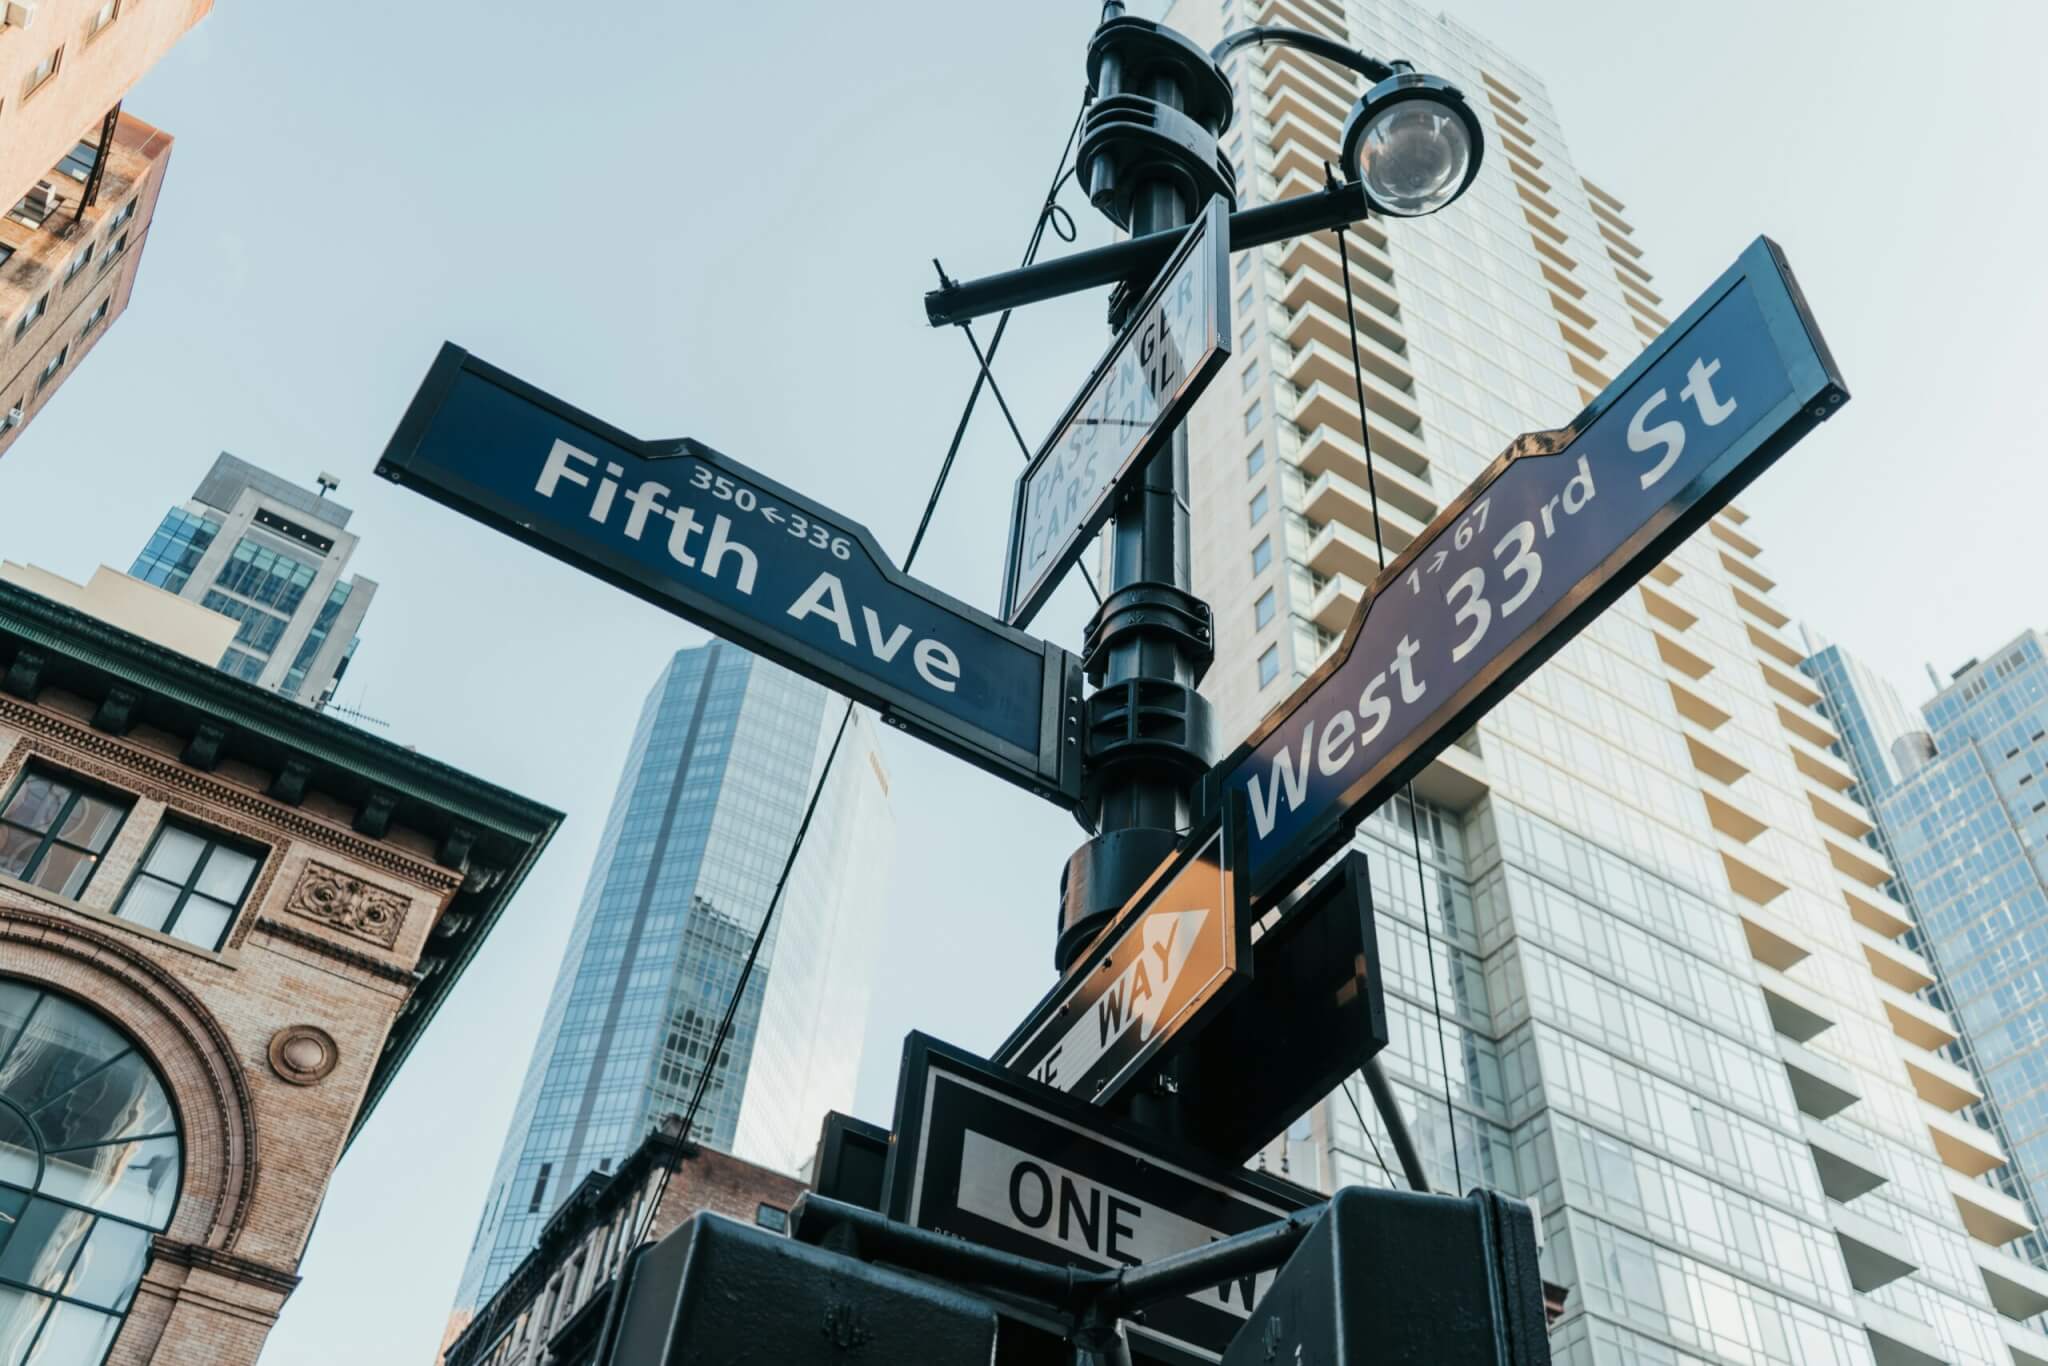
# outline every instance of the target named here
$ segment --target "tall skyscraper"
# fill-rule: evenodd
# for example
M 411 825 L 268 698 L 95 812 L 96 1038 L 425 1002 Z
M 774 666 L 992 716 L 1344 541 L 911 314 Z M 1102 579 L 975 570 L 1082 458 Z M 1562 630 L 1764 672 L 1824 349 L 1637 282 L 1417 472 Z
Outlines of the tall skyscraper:
M 1945 1050 L 1984 1095 L 1971 1109 L 2008 1147 L 2014 1161 L 1990 1178 L 2039 1217 L 2039 1192 L 2048 1191 L 2048 896 L 2048 794 L 2036 787 L 2048 780 L 2048 640 L 2031 629 L 1982 662 L 1972 660 L 1920 710 L 1925 726 L 1903 729 L 1885 756 L 1845 745 L 1848 755 L 1874 790 L 1880 834 L 1899 874 L 1898 889 L 1918 920 L 1915 934 L 1940 979 L 1925 996 L 1955 1016 L 1963 1036 Z M 1810 658 L 1807 671 L 1821 681 L 1831 711 L 1851 715 L 1897 709 L 1896 695 L 1882 679 L 1834 645 Z M 2024 1236 L 2020 1247 L 2038 1265 L 2048 1265 L 2048 1248 L 2038 1230 Z
M 1560 1362 L 2048 1362 L 2048 1340 L 2017 1320 L 2048 1302 L 2048 1278 L 1997 1247 L 2028 1227 L 2019 1204 L 1976 1179 L 2007 1160 L 1995 1138 L 1957 1113 L 1974 1097 L 1966 1074 L 1935 1052 L 1956 1036 L 1949 1018 L 1911 994 L 1934 979 L 1926 960 L 1896 942 L 1912 922 L 1882 888 L 1891 877 L 1840 760 L 1742 511 L 1729 508 L 1591 626 L 1416 780 L 1419 868 L 1404 801 L 1391 803 L 1365 823 L 1392 1037 L 1385 1068 L 1438 1187 L 1489 1183 L 1536 1202 L 1546 1275 L 1569 1290 L 1552 1342 Z M 1467 93 L 1486 128 L 1485 166 L 1463 200 L 1424 220 L 1375 220 L 1242 253 L 1233 260 L 1235 355 L 1195 409 L 1189 429 L 1194 589 L 1216 610 L 1217 661 L 1204 683 L 1226 745 L 1245 733 L 1333 648 L 1380 570 L 1347 328 L 1344 254 L 1348 254 L 1385 547 L 1390 560 L 1521 432 L 1564 426 L 1668 321 L 1620 199 L 1579 174 L 1541 79 L 1475 33 L 1402 0 L 1178 0 L 1165 19 L 1206 45 L 1250 22 L 1300 27 L 1446 77 Z M 1231 59 L 1240 116 L 1223 140 L 1249 204 L 1320 189 L 1358 82 L 1306 52 L 1273 45 Z M 1363 1087 L 1353 1083 L 1265 1156 L 1322 1185 L 1394 1180 L 1376 1154 L 1392 1152 Z M 1728 260 L 1746 243 L 1749 225 L 1730 225 Z
M 346 529 L 352 511 L 320 493 L 315 493 L 223 452 L 185 505 L 170 509 L 131 567 L 130 574 L 239 622 L 234 642 L 219 662 L 220 669 L 315 707 L 326 705 L 354 654 L 360 626 L 378 587 L 371 579 L 342 577 L 359 539 Z
M 173 143 L 170 135 L 119 111 L 125 92 L 211 9 L 210 0 L 14 0 L 0 4 L 0 205 L 10 206 L 0 218 L 0 456 L 5 452 L 128 303 Z
M 557 1203 L 590 1171 L 611 1171 L 666 1114 L 684 1112 L 705 1069 L 712 1074 L 690 1137 L 761 1164 L 792 1172 L 810 1154 L 824 1112 L 852 1102 L 894 836 L 885 778 L 869 717 L 856 711 L 729 1034 L 714 1063 L 709 1049 L 804 813 L 819 752 L 821 722 L 836 725 L 840 708 L 819 687 L 725 642 L 679 651 L 646 700 L 458 1292 L 457 1315 L 485 1301 L 526 1254 Z

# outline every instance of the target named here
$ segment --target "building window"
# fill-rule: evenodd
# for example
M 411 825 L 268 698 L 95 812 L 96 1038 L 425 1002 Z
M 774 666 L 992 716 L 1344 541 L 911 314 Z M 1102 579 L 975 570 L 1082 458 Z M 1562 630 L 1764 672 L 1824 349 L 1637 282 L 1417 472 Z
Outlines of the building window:
M 16 249 L 4 243 L 0 243 L 0 266 L 3 266 L 11 257 Z
M 1249 391 L 1258 381 L 1260 377 L 1260 367 L 1257 359 L 1255 356 L 1246 367 L 1241 377 L 1241 391 Z
M 72 899 L 81 895 L 129 810 L 129 801 L 34 764 L 21 775 L 0 814 L 0 872 Z
M 32 95 L 48 83 L 60 69 L 64 50 L 61 46 L 32 68 L 24 84 L 23 99 Z
M 1237 301 L 1237 308 L 1240 316 L 1249 317 L 1253 307 L 1254 293 L 1248 286 L 1240 295 Z
M 529 1205 L 529 1213 L 539 1213 L 552 1167 L 551 1162 L 543 1162 L 539 1169 Z
M 15 980 L 0 978 L 0 1155 L 0 1338 L 10 1346 L 8 1361 L 93 1365 L 103 1361 L 143 1274 L 153 1233 L 168 1226 L 179 1190 L 182 1153 L 178 1125 L 162 1079 L 130 1040 L 89 1007 Z
M 131 199 L 124 204 L 107 225 L 110 230 L 122 226 L 135 216 L 139 206 L 139 199 Z
M 88 242 L 83 249 L 73 256 L 66 268 L 64 278 L 66 284 L 76 277 L 92 259 L 95 251 L 95 244 Z
M 1256 524 L 1265 516 L 1269 506 L 1269 489 L 1261 488 L 1255 494 L 1249 502 L 1249 520 L 1250 524 Z
M 786 1233 L 788 1229 L 788 1213 L 785 1209 L 766 1203 L 761 1203 L 757 1206 L 756 1225 L 778 1233 Z
M 256 682 L 260 677 L 268 661 L 266 657 L 230 647 L 225 653 L 218 667 L 221 671 L 248 682 Z
M 107 317 L 110 311 L 111 299 L 103 299 L 89 316 L 80 334 L 80 341 L 85 340 Z
M 69 346 L 66 345 L 53 355 L 40 373 L 36 384 L 36 388 L 39 393 L 56 375 L 68 361 Z
M 1255 399 L 1245 413 L 1244 422 L 1244 430 L 1248 434 L 1256 430 L 1262 419 L 1262 405 L 1260 401 Z
M 1261 688 L 1271 683 L 1277 675 L 1278 671 L 1277 645 L 1269 645 L 1257 660 L 1258 682 Z
M 180 594 L 220 529 L 220 523 L 212 518 L 173 508 L 167 513 L 156 532 L 130 568 L 130 576 L 160 587 L 173 594 Z
M 1253 350 L 1257 339 L 1257 323 L 1248 323 L 1244 329 L 1239 339 L 1240 350 L 1248 354 Z
M 1276 591 L 1269 587 L 1260 595 L 1255 604 L 1255 629 L 1262 629 L 1274 619 L 1277 609 Z
M 1253 447 L 1246 457 L 1246 473 L 1248 478 L 1255 476 L 1264 468 L 1266 457 L 1262 441 Z
M 106 29 L 119 17 L 121 10 L 121 0 L 103 0 L 89 21 L 88 28 L 88 37 L 96 36 Z
M 1262 572 L 1271 564 L 1272 550 L 1270 536 L 1263 537 L 1251 553 L 1252 567 L 1254 574 Z
M 316 567 L 263 546 L 250 539 L 242 539 L 217 577 L 216 582 L 220 588 L 278 610 L 288 616 L 295 612 L 316 575 Z
M 82 182 L 87 180 L 98 159 L 99 149 L 91 142 L 81 141 L 61 159 L 57 167 L 59 171 L 73 179 Z
M 166 822 L 157 834 L 139 872 L 130 883 L 115 912 L 118 916 L 213 952 L 224 943 L 229 926 L 248 893 L 261 859 L 260 851 L 180 822 Z
M 49 293 L 42 294 L 22 317 L 18 323 L 15 336 L 17 341 L 23 338 L 30 329 L 47 311 L 49 300 Z
M 101 260 L 100 270 L 103 274 L 118 258 L 124 254 L 129 243 L 129 236 L 128 232 L 122 232 L 118 237 L 111 241 L 107 251 Z
M 1251 253 L 1247 252 L 1240 255 L 1235 267 L 1236 278 L 1241 281 L 1247 276 L 1255 258 Z

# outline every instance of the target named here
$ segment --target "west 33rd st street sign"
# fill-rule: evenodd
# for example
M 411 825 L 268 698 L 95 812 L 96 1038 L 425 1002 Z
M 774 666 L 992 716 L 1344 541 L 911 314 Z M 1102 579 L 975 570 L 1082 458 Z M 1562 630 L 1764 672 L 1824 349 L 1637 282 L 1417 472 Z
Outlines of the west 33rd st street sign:
M 1251 834 L 1246 872 L 1255 909 L 1285 894 L 1346 838 L 1349 830 L 1768 466 L 1847 399 L 1847 390 L 1775 244 L 1761 238 L 1566 429 L 1523 436 L 1377 578 L 1337 653 L 1204 779 L 1208 806 L 1234 792 L 1249 802 Z

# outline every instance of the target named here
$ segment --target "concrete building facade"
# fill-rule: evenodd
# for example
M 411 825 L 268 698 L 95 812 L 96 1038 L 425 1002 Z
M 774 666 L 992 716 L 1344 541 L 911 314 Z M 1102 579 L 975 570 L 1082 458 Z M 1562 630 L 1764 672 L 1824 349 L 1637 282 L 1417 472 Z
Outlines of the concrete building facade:
M 1968 1119 L 1969 1078 L 1939 1053 L 1955 1024 L 1913 993 L 1934 979 L 1927 961 L 1898 942 L 1911 926 L 1842 763 L 1742 510 L 1731 506 L 1447 751 L 1414 783 L 1415 806 L 1393 801 L 1365 823 L 1393 1041 L 1384 1065 L 1437 1186 L 1495 1185 L 1536 1203 L 1546 1277 L 1568 1291 L 1551 1341 L 1560 1362 L 2038 1363 L 2048 1342 L 2020 1320 L 2048 1295 L 2048 1280 L 2002 1247 L 2029 1226 L 2022 1207 L 1978 1178 L 2008 1160 L 1996 1138 Z M 1332 651 L 1381 570 L 1520 433 L 1562 427 L 1669 322 L 1621 200 L 1579 173 L 1542 80 L 1478 34 L 1403 0 L 1176 0 L 1165 20 L 1206 44 L 1250 23 L 1302 28 L 1445 77 L 1467 94 L 1486 129 L 1486 163 L 1464 199 L 1425 220 L 1372 220 L 1233 258 L 1234 357 L 1194 410 L 1189 433 L 1194 588 L 1216 611 L 1217 661 L 1204 683 L 1224 746 L 1244 734 Z M 1300 50 L 1268 45 L 1230 59 L 1240 117 L 1222 138 L 1248 207 L 1319 189 L 1359 82 Z M 1270 1148 L 1263 1161 L 1323 1186 L 1391 1182 L 1388 1141 L 1363 1086 L 1353 1082 Z M 1345 290 L 1347 254 L 1373 459 L 1370 476 L 1354 387 Z
M 237 631 L 217 662 L 221 670 L 315 708 L 327 705 L 354 655 L 361 625 L 378 588 L 373 580 L 343 577 L 359 540 L 347 527 L 353 512 L 338 502 L 222 452 L 187 503 L 169 510 L 130 568 L 130 575 L 236 621 Z
M 251 1366 L 290 1291 L 332 1169 L 560 822 L 558 813 L 237 681 L 198 658 L 0 581 L 0 1359 L 81 1366 L 153 1362 Z M 190 639 L 189 623 L 174 623 L 166 639 Z M 171 614 L 199 611 L 158 594 Z
M 856 711 L 725 1043 L 714 1060 L 710 1050 L 803 817 L 825 722 L 841 714 L 823 689 L 724 641 L 679 651 L 647 697 L 458 1290 L 455 1313 L 474 1311 L 529 1253 L 555 1209 L 589 1173 L 614 1171 L 664 1115 L 686 1113 L 701 1081 L 705 1093 L 689 1139 L 788 1172 L 810 1157 L 825 1111 L 851 1109 L 893 841 L 886 786 L 870 718 Z

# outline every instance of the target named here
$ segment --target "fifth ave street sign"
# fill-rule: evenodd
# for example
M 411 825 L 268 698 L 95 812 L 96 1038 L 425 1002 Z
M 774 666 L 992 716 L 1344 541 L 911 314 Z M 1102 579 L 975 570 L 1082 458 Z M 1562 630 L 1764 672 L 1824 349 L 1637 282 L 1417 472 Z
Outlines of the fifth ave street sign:
M 1153 875 L 994 1056 L 1004 1066 L 1083 1099 L 1106 1105 L 1180 1029 L 1195 1019 L 1235 983 L 1249 950 L 1249 922 L 1241 913 L 1238 882 L 1230 868 L 1244 841 L 1242 814 L 1197 838 Z
M 1228 203 L 1218 195 L 1185 235 L 1183 241 L 1019 479 L 1016 487 L 1003 596 L 1003 618 L 1013 626 L 1025 627 L 1112 512 L 1117 497 L 1154 456 L 1230 354 Z
M 1283 895 L 1335 848 L 1358 823 L 1849 396 L 1777 245 L 1762 237 L 1566 429 L 1522 436 L 1376 579 L 1339 650 L 1203 781 L 1210 808 L 1226 794 L 1242 793 L 1250 803 L 1251 835 L 1246 874 L 1255 908 Z
M 906 1039 L 882 1210 L 889 1218 L 1039 1260 L 1100 1270 L 1139 1265 L 1269 1224 L 1321 1199 L 1316 1193 L 1279 1179 L 1174 1149 L 1155 1133 L 1131 1129 L 1100 1110 L 915 1032 Z M 1126 1328 L 1142 1359 L 1186 1363 L 1218 1361 L 1278 1272 L 1268 1271 L 1229 1280 L 1190 1296 L 1154 1304 Z
M 1079 709 L 1080 669 L 1069 653 L 1013 629 L 902 573 L 861 526 L 689 438 L 644 442 L 446 343 L 381 458 L 377 472 L 879 711 L 885 720 L 1064 806 L 1079 799 L 1078 745 L 1065 742 Z

